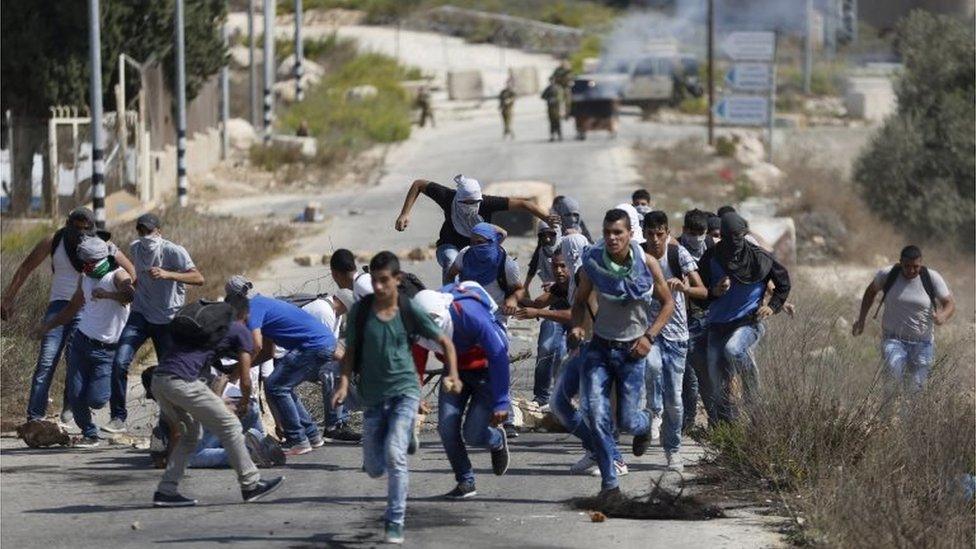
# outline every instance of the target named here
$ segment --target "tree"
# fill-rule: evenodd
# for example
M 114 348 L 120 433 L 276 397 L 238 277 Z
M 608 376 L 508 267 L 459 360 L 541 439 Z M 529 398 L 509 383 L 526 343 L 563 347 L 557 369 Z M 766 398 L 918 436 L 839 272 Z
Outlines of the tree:
M 972 250 L 976 239 L 974 228 L 976 219 L 976 138 L 973 133 L 976 114 L 976 67 L 973 28 L 948 17 L 917 10 L 909 14 L 897 27 L 896 45 L 906 67 L 896 87 L 898 106 L 896 113 L 889 117 L 855 164 L 854 177 L 867 201 L 880 215 L 913 236 L 957 243 L 965 249 Z

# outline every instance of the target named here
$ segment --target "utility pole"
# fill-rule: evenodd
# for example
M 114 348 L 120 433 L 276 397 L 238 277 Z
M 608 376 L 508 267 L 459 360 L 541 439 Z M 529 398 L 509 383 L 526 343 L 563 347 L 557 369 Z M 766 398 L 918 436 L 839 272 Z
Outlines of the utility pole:
M 186 96 L 185 92 L 186 86 L 185 73 L 184 0 L 176 0 L 175 22 L 176 58 L 177 116 L 177 186 L 178 206 L 183 207 L 187 206 L 188 200 L 187 191 L 186 162 L 185 158 L 186 152 Z
M 303 23 L 302 0 L 295 0 L 294 39 L 295 61 L 294 70 L 296 97 L 296 101 L 301 102 L 304 98 L 304 91 L 302 85 L 302 77 L 304 73 L 303 60 L 303 44 L 302 29 Z
M 713 111 L 714 103 L 714 0 L 708 0 L 707 23 L 707 88 L 708 98 L 707 121 L 707 136 L 709 145 L 714 145 L 714 115 Z
M 248 4 L 247 11 L 247 26 L 249 50 L 249 101 L 250 115 L 249 120 L 253 127 L 257 127 L 258 122 L 257 87 L 257 72 L 255 62 L 254 8 L 254 0 L 247 0 Z
M 92 204 L 95 216 L 97 228 L 103 229 L 106 223 L 105 202 L 104 163 L 104 130 L 102 124 L 103 115 L 102 94 L 100 35 L 100 15 L 99 0 L 89 0 L 89 35 L 90 57 L 90 85 L 92 152 Z
M 809 95 L 811 92 L 811 78 L 813 50 L 813 22 L 812 20 L 813 4 L 812 0 L 806 0 L 805 9 L 805 35 L 804 52 L 803 89 L 805 94 Z
M 275 74 L 274 59 L 274 44 L 273 27 L 275 15 L 275 0 L 264 0 L 263 6 L 264 10 L 264 97 L 263 101 L 264 143 L 269 144 L 271 140 L 272 130 L 273 90 Z
M 229 120 L 229 75 L 228 64 L 225 58 L 225 62 L 220 71 L 221 101 L 221 110 L 220 114 L 221 122 L 221 156 L 225 161 L 228 157 L 228 150 L 229 146 L 227 125 Z M 222 26 L 221 31 L 224 47 L 228 48 L 228 28 L 226 20 Z

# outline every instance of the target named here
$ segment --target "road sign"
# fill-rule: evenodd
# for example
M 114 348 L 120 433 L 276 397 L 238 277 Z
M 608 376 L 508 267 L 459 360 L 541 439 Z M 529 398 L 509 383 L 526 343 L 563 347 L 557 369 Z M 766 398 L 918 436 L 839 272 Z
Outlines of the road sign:
M 769 99 L 763 96 L 731 95 L 722 98 L 715 106 L 713 110 L 720 123 L 742 126 L 760 126 L 766 124 L 769 118 Z
M 737 61 L 753 61 L 768 62 L 773 60 L 774 55 L 775 33 L 764 31 L 760 32 L 733 32 L 727 35 L 721 44 L 721 48 L 728 56 Z
M 726 85 L 738 91 L 760 92 L 769 90 L 771 82 L 771 74 L 770 65 L 761 63 L 737 63 L 726 73 L 725 80 Z

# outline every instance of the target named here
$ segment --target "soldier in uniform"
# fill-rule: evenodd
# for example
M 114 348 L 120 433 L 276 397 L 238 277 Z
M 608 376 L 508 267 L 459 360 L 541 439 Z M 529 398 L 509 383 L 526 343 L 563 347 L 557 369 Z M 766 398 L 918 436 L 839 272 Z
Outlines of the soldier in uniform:
M 541 98 L 546 101 L 548 118 L 549 120 L 550 142 L 555 141 L 557 137 L 559 141 L 563 140 L 561 128 L 561 91 L 554 78 L 550 77 L 549 84 L 543 91 Z
M 562 105 L 564 109 L 563 114 L 567 119 L 571 116 L 571 104 L 572 100 L 571 89 L 574 81 L 574 77 L 569 60 L 563 60 L 557 68 L 552 73 L 551 78 L 559 88 L 561 95 Z
M 503 138 L 508 137 L 514 140 L 514 134 L 511 128 L 511 121 L 515 98 L 515 93 L 510 79 L 506 84 L 505 88 L 499 93 L 499 108 L 501 113 L 503 124 Z
M 420 109 L 420 114 L 419 127 L 425 127 L 426 122 L 429 118 L 432 127 L 436 127 L 436 126 L 431 103 L 431 98 L 429 90 L 427 86 L 422 86 L 418 91 L 416 102 L 416 107 Z

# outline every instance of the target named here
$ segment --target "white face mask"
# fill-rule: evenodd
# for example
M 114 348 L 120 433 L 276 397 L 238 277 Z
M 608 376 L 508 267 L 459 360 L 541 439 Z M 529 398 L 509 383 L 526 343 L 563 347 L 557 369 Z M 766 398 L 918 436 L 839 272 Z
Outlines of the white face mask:
M 647 205 L 637 205 L 639 206 L 635 206 L 635 208 L 638 213 L 641 217 L 641 218 L 648 213 L 650 213 L 652 210 L 651 206 Z

